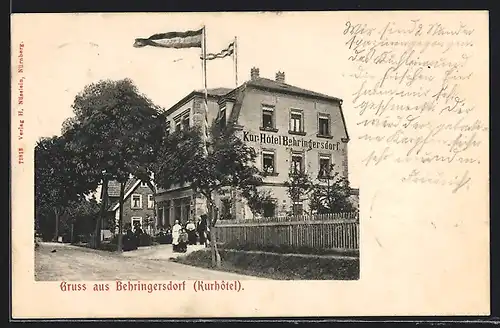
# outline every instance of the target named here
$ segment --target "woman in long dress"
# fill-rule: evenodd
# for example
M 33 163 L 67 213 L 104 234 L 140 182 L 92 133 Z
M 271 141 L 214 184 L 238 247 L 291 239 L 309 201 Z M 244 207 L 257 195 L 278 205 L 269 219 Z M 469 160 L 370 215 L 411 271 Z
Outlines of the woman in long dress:
M 179 240 L 180 234 L 182 228 L 178 220 L 175 220 L 175 223 L 173 227 L 172 228 L 172 238 L 173 250 L 176 252 L 179 244 Z
M 207 229 L 208 227 L 207 218 L 206 214 L 202 214 L 204 215 L 201 215 L 200 221 L 198 224 L 198 233 L 200 237 L 200 245 L 205 245 L 206 247 L 207 237 Z
M 195 245 L 196 243 L 196 227 L 193 221 L 189 220 L 187 224 L 186 225 L 186 229 L 188 236 L 188 244 L 191 245 Z

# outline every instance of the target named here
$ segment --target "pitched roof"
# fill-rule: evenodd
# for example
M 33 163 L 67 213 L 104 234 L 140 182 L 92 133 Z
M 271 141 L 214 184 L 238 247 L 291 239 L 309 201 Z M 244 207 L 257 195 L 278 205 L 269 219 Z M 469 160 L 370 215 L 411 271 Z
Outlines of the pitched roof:
M 222 99 L 236 99 L 228 121 L 235 123 L 239 117 L 244 96 L 248 87 L 253 87 L 259 89 L 285 93 L 295 95 L 322 99 L 337 102 L 340 104 L 340 111 L 347 139 L 349 139 L 344 117 L 341 106 L 343 101 L 339 98 L 320 93 L 295 86 L 285 83 L 266 78 L 259 77 L 252 80 L 247 81 L 235 89 L 231 89 L 222 87 L 216 88 L 212 88 L 207 90 L 208 95 Z M 195 90 L 178 102 L 167 111 L 167 113 L 172 111 L 178 106 L 194 96 L 196 94 L 203 94 L 204 90 Z
M 239 117 L 244 97 L 248 87 L 255 87 L 255 88 L 292 94 L 324 99 L 337 102 L 340 104 L 340 111 L 341 117 L 344 127 L 346 138 L 349 139 L 349 137 L 345 120 L 341 106 L 343 101 L 339 98 L 334 97 L 323 94 L 305 89 L 269 79 L 260 77 L 253 80 L 249 80 L 237 88 L 228 93 L 221 98 L 232 98 L 236 100 L 229 118 L 229 122 L 236 123 Z
M 120 195 L 120 184 L 117 180 L 113 180 L 108 182 L 108 196 L 111 197 L 119 197 Z M 126 182 L 124 191 L 126 194 L 128 190 L 134 185 L 137 180 L 136 178 L 131 178 Z
M 235 89 L 228 94 L 227 97 L 231 97 L 235 99 L 235 102 L 228 121 L 233 123 L 237 122 L 239 117 L 245 93 L 247 84 L 246 83 L 241 86 Z
M 229 88 L 219 87 L 220 88 L 215 88 L 207 89 L 207 94 L 209 95 L 218 97 L 223 96 L 227 94 L 233 90 L 234 89 Z M 204 93 L 204 90 L 202 89 L 200 90 L 196 90 L 196 92 L 200 93 Z
M 172 113 L 180 106 L 181 106 L 190 100 L 197 96 L 202 97 L 204 93 L 203 89 L 199 90 L 194 90 L 173 105 L 168 109 L 165 111 L 165 115 L 168 115 Z M 213 97 L 218 98 L 226 94 L 232 90 L 233 89 L 220 87 L 219 88 L 215 88 L 207 89 L 207 93 L 209 97 Z
M 120 184 L 117 180 L 112 180 L 108 182 L 108 197 L 110 197 L 112 202 L 108 205 L 108 210 L 110 210 L 118 204 L 120 195 Z M 125 184 L 124 193 L 124 199 L 127 199 L 128 195 L 135 189 L 136 189 L 140 182 L 138 179 L 134 178 L 130 178 Z M 102 198 L 102 188 L 101 190 L 101 200 Z
M 247 85 L 281 92 L 313 97 L 342 102 L 340 98 L 335 97 L 316 92 L 295 86 L 273 80 L 266 78 L 259 77 L 253 80 L 246 82 Z
M 124 196 L 124 200 L 128 199 L 132 192 L 134 192 L 140 184 L 142 182 L 139 180 L 135 180 L 134 184 L 125 192 Z M 111 204 L 111 205 L 108 209 L 108 211 L 115 211 L 118 209 L 119 205 L 119 200 L 118 200 Z

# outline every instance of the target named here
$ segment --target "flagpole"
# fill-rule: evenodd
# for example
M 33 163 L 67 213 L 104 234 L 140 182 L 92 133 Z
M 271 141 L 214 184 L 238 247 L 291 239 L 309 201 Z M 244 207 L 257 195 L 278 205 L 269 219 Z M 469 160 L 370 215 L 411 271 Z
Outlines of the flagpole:
M 203 26 L 202 41 L 202 55 L 203 77 L 204 99 L 204 106 L 205 112 L 204 123 L 205 151 L 207 151 L 206 147 L 206 143 L 208 136 L 208 98 L 207 81 L 206 48 L 206 28 L 207 27 Z
M 235 36 L 234 41 L 234 49 L 233 60 L 234 64 L 235 82 L 237 88 L 238 86 L 238 72 L 237 67 L 238 69 L 237 52 L 237 36 Z

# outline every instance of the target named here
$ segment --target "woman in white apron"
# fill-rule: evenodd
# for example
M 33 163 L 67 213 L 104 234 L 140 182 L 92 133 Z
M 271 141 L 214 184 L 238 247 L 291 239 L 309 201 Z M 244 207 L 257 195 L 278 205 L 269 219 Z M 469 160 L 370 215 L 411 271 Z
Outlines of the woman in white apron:
M 176 251 L 179 243 L 180 232 L 181 230 L 181 225 L 180 225 L 178 220 L 175 220 L 174 226 L 172 228 L 172 238 L 173 250 Z

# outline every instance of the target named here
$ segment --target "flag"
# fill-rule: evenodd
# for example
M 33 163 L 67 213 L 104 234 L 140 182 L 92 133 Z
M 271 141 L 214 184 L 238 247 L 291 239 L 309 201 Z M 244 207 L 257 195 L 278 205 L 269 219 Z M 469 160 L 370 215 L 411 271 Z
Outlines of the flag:
M 223 58 L 232 55 L 234 52 L 234 42 L 232 42 L 229 46 L 218 53 L 214 54 L 215 53 L 210 53 L 205 56 L 206 61 L 207 60 L 211 60 L 219 58 Z M 203 59 L 203 57 L 199 57 L 202 59 Z
M 195 47 L 202 48 L 202 39 L 203 29 L 194 31 L 176 32 L 172 32 L 155 34 L 147 38 L 136 38 L 133 46 L 137 48 L 148 46 L 160 47 L 169 48 L 191 48 Z

